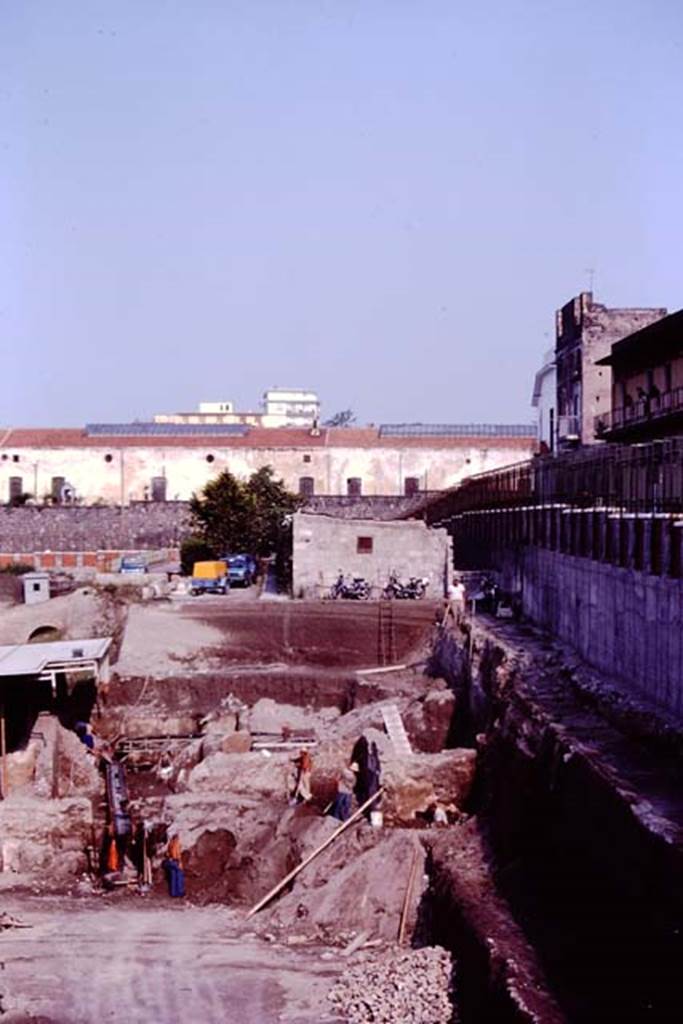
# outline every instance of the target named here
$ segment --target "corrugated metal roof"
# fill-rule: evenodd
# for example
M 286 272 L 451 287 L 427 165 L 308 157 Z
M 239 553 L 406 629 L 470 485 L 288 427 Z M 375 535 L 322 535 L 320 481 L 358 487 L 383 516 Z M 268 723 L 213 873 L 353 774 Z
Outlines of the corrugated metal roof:
M 112 641 L 111 637 L 89 639 L 58 641 L 42 643 L 9 645 L 0 645 L 0 677 L 5 676 L 37 675 L 49 668 L 51 664 L 61 664 L 73 662 L 75 667 L 82 661 L 100 661 L 107 653 Z

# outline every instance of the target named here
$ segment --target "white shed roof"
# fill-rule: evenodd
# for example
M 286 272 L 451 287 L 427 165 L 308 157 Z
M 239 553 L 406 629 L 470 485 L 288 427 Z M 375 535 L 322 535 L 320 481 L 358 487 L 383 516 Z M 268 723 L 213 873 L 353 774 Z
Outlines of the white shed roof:
M 111 637 L 80 640 L 69 640 L 41 643 L 10 645 L 0 645 L 0 676 L 38 675 L 52 665 L 71 665 L 75 668 L 83 662 L 99 661 L 104 658 L 108 651 L 112 641 Z

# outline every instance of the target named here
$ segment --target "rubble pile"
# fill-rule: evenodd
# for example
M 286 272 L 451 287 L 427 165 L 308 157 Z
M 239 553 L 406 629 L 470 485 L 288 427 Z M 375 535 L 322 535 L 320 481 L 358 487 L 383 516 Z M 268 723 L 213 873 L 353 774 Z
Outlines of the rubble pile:
M 328 995 L 337 1013 L 350 1024 L 446 1024 L 456 1020 L 452 1001 L 453 987 L 452 983 L 453 967 L 451 955 L 442 947 L 426 947 L 418 950 L 390 952 L 358 964 L 344 973 Z

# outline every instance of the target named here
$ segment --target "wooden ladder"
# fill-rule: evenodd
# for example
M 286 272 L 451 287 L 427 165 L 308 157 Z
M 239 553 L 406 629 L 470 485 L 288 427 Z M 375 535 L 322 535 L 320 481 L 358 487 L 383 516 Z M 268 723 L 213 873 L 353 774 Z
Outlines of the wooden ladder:
M 382 667 L 396 662 L 396 645 L 393 603 L 391 599 L 381 599 L 378 603 L 378 664 Z

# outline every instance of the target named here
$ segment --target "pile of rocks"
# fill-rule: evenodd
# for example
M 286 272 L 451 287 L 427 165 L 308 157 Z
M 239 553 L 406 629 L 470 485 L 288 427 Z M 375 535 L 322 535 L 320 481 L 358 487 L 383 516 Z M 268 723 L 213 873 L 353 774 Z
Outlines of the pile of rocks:
M 352 1024 L 448 1024 L 456 1019 L 451 999 L 453 966 L 450 953 L 439 947 L 427 947 L 417 950 L 389 952 L 383 956 L 357 965 L 345 973 L 330 992 L 329 997 L 340 1017 Z

